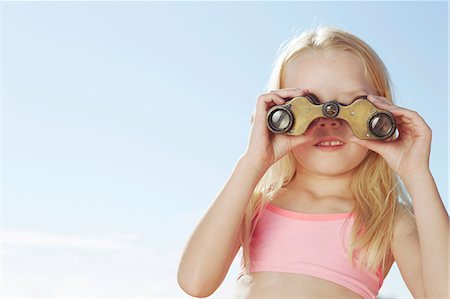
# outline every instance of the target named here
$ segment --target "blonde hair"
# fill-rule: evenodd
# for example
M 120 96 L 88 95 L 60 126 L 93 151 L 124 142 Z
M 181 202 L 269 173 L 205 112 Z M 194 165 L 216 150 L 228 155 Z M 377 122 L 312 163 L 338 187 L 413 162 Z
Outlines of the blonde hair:
M 371 271 L 376 271 L 381 264 L 384 273 L 386 260 L 391 252 L 391 242 L 393 237 L 395 224 L 402 215 L 415 216 L 412 203 L 399 178 L 382 157 L 375 152 L 369 150 L 367 156 L 355 169 L 350 187 L 354 201 L 353 214 L 355 218 L 351 233 L 348 250 L 348 258 L 354 267 L 354 258 L 360 258 L 358 265 L 367 267 Z M 284 88 L 284 77 L 287 64 L 296 57 L 309 50 L 333 50 L 346 51 L 355 55 L 360 58 L 364 66 L 365 75 L 378 94 L 393 102 L 390 85 L 391 80 L 387 70 L 382 61 L 371 47 L 359 38 L 339 28 L 326 26 L 303 32 L 299 35 L 292 38 L 279 48 L 279 52 L 266 87 L 267 91 Z M 281 187 L 289 183 L 295 175 L 297 162 L 291 151 L 270 167 L 255 187 L 245 213 L 241 234 L 241 242 L 243 249 L 242 265 L 245 269 L 245 273 L 249 273 L 250 257 L 250 241 L 261 211 L 274 197 Z

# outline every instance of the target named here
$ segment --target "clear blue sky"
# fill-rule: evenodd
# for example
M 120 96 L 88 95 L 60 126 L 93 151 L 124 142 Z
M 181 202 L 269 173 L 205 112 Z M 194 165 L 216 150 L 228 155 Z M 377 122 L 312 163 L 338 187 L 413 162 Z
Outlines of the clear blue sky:
M 2 179 L 2 229 L 3 235 L 2 296 L 102 296 L 187 297 L 176 284 L 176 272 L 180 255 L 190 233 L 224 184 L 247 145 L 251 115 L 258 94 L 262 93 L 280 44 L 302 30 L 321 25 L 334 25 L 354 33 L 372 46 L 386 64 L 394 83 L 394 94 L 397 105 L 418 111 L 432 129 L 433 136 L 430 166 L 441 195 L 448 210 L 448 6 L 447 2 L 100 2 L 3 2 L 1 16 Z M 412 298 L 395 264 L 378 295 L 383 297 Z M 231 297 L 238 272 L 240 252 L 222 285 L 213 298 Z

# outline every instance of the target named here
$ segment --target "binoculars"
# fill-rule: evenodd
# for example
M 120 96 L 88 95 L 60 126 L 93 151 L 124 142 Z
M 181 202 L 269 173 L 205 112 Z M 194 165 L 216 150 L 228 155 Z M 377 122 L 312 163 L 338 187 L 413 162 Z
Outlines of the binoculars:
M 299 135 L 304 133 L 311 122 L 320 117 L 343 119 L 349 124 L 355 136 L 360 139 L 387 139 L 393 135 L 397 128 L 394 117 L 389 111 L 377 108 L 366 96 L 360 96 L 348 105 L 342 104 L 335 100 L 321 104 L 317 97 L 313 94 L 306 95 L 285 100 L 285 104 L 273 106 L 267 113 L 266 122 L 270 131 L 277 134 L 284 133 L 290 135 Z

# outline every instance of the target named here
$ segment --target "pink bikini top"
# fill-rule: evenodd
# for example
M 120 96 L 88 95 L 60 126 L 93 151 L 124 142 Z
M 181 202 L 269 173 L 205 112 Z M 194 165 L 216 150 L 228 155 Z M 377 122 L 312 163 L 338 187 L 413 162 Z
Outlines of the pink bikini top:
M 264 271 L 298 273 L 315 276 L 335 282 L 356 292 L 365 298 L 375 299 L 383 282 L 381 265 L 376 273 L 364 268 L 353 267 L 347 257 L 346 244 L 348 244 L 353 217 L 352 213 L 313 214 L 296 212 L 284 209 L 268 202 L 255 228 L 250 245 L 250 272 L 260 272 Z M 241 270 L 238 279 L 244 274 L 243 257 L 241 257 Z

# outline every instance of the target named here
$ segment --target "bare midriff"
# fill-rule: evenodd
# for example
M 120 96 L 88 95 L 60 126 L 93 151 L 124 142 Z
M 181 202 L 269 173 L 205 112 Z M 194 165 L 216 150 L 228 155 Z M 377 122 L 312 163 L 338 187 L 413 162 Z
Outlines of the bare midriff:
M 241 276 L 237 282 L 234 294 L 234 298 L 239 299 L 248 299 L 271 298 L 275 299 L 292 298 L 304 299 L 309 298 L 347 298 L 364 299 L 361 295 L 345 287 L 331 281 L 308 275 L 293 273 L 265 272 L 255 272 Z

